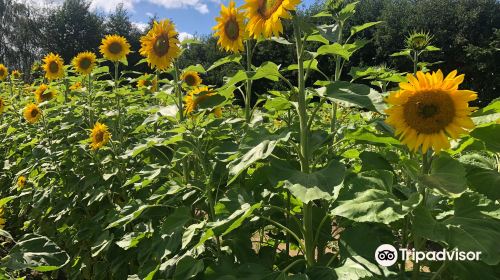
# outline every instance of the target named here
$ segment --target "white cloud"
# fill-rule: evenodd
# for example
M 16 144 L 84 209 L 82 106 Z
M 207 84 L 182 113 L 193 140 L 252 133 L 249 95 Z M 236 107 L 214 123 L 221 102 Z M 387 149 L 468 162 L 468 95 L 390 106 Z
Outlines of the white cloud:
M 150 17 L 148 18 L 153 18 L 154 16 L 154 14 L 150 12 L 146 12 L 146 14 L 145 12 L 146 16 Z
M 157 5 L 162 6 L 168 9 L 179 8 L 187 8 L 191 7 L 193 8 L 202 14 L 206 14 L 209 12 L 208 7 L 207 5 L 200 0 L 146 0 L 152 3 Z
M 94 9 L 100 9 L 106 12 L 113 12 L 116 8 L 117 5 L 122 4 L 124 8 L 128 11 L 133 12 L 134 10 L 134 4 L 140 1 L 141 0 L 92 0 L 91 3 L 90 7 Z
M 191 34 L 186 32 L 179 32 L 179 41 L 181 41 L 181 42 L 186 39 L 189 39 L 195 37 Z
M 148 27 L 149 26 L 148 23 L 140 22 L 132 22 L 132 25 L 139 29 L 140 31 L 144 32 Z

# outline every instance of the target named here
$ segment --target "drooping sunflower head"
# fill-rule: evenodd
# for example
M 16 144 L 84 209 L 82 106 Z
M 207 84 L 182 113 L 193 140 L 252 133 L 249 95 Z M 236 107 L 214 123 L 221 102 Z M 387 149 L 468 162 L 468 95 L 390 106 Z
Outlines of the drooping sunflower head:
M 149 65 L 153 68 L 161 70 L 167 69 L 171 65 L 172 61 L 180 55 L 180 51 L 178 34 L 173 23 L 168 20 L 164 20 L 160 22 L 155 21 L 152 29 L 148 31 L 148 33 L 140 39 L 141 45 L 140 54 L 145 57 Z
M 40 119 L 42 115 L 42 111 L 38 107 L 36 104 L 30 104 L 26 106 L 23 113 L 25 119 L 30 123 L 35 123 Z
M 206 86 L 201 86 L 203 87 L 198 87 L 192 90 L 187 93 L 184 99 L 185 108 L 184 109 L 185 113 L 188 114 L 192 112 L 197 109 L 198 105 L 209 97 L 213 95 L 215 91 Z
M 273 36 L 278 37 L 283 31 L 283 27 L 280 19 L 287 19 L 291 18 L 290 11 L 294 11 L 301 0 L 245 0 L 246 4 L 243 6 L 246 10 L 246 16 L 249 20 L 247 25 L 247 29 L 250 35 L 251 36 L 257 39 L 261 36 L 265 38 L 269 38 Z
M 42 84 L 36 89 L 35 94 L 35 98 L 37 102 L 38 103 L 39 103 L 53 99 L 56 95 L 55 91 L 51 89 L 45 84 Z
M 114 62 L 117 62 L 125 58 L 130 52 L 130 45 L 124 37 L 117 35 L 106 35 L 102 41 L 100 47 L 100 53 L 107 59 Z
M 2 114 L 4 110 L 5 106 L 5 103 L 2 97 L 0 95 L 0 114 Z
M 202 82 L 202 80 L 199 75 L 198 72 L 194 71 L 186 71 L 181 75 L 181 79 L 187 86 L 192 87 L 194 87 L 199 86 Z
M 418 32 L 414 31 L 407 36 L 405 40 L 405 44 L 407 49 L 418 51 L 425 49 L 430 43 L 433 37 L 429 32 Z
M 72 63 L 75 69 L 79 74 L 83 75 L 87 75 L 91 73 L 94 68 L 96 64 L 96 56 L 94 53 L 90 52 L 86 51 L 88 52 L 83 52 L 79 53 L 76 57 L 73 58 Z
M 93 128 L 90 135 L 91 142 L 90 146 L 92 150 L 96 150 L 102 147 L 109 141 L 111 137 L 111 133 L 108 131 L 108 127 L 104 124 L 97 122 Z
M 469 90 L 458 90 L 459 85 L 464 81 L 464 75 L 457 76 L 457 70 L 453 71 L 445 77 L 440 70 L 430 73 L 417 72 L 416 76 L 407 75 L 408 82 L 399 83 L 400 90 L 390 94 L 386 101 L 393 106 L 386 110 L 388 117 L 386 122 L 395 128 L 395 133 L 412 151 L 416 151 L 421 147 L 423 154 L 430 148 L 437 152 L 450 147 L 448 137 L 456 139 L 462 134 L 475 127 L 469 115 L 475 108 L 469 106 L 468 102 L 476 99 L 478 94 Z
M 16 80 L 21 78 L 22 74 L 19 70 L 14 70 L 11 72 L 11 76 L 13 79 L 17 79 Z
M 43 68 L 45 72 L 45 77 L 50 80 L 52 80 L 64 77 L 64 63 L 63 59 L 57 54 L 51 53 L 46 56 L 43 60 L 44 63 Z
M 4 79 L 6 78 L 8 74 L 8 70 L 6 66 L 4 64 L 0 64 L 0 81 L 6 80 Z
M 77 91 L 81 89 L 83 88 L 81 87 L 83 87 L 81 82 L 78 81 L 74 83 L 68 88 L 73 91 Z
M 19 191 L 23 189 L 25 187 L 26 183 L 26 177 L 22 176 L 19 176 L 18 180 L 17 181 L 17 190 Z
M 216 17 L 217 25 L 212 28 L 216 31 L 215 36 L 219 37 L 218 42 L 217 42 L 219 46 L 227 51 L 231 51 L 237 53 L 244 50 L 243 44 L 243 40 L 246 39 L 246 34 L 244 22 L 244 16 L 240 9 L 235 7 L 235 2 L 231 0 L 228 8 L 227 6 L 221 5 L 220 17 Z

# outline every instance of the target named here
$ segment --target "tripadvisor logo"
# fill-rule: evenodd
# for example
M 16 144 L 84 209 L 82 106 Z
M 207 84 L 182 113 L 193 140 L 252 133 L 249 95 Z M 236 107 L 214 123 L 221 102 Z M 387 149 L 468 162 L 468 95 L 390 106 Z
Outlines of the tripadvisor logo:
M 424 260 L 431 261 L 443 261 L 447 260 L 452 261 L 475 261 L 479 260 L 482 252 L 478 251 L 475 252 L 471 251 L 459 251 L 458 249 L 454 249 L 450 251 L 444 249 L 440 251 L 417 251 L 414 249 L 409 250 L 405 248 L 399 249 L 399 251 L 402 261 L 413 260 L 417 263 Z M 398 259 L 398 250 L 393 246 L 389 244 L 382 244 L 376 249 L 375 254 L 375 259 L 378 264 L 386 267 L 394 265 Z

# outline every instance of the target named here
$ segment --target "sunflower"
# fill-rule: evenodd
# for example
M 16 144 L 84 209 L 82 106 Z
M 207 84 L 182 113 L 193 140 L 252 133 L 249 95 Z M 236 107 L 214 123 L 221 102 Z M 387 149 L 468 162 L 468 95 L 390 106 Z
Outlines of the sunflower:
M 288 19 L 292 17 L 289 11 L 295 10 L 297 5 L 300 3 L 300 0 L 245 0 L 246 4 L 242 7 L 246 9 L 246 16 L 249 20 L 247 25 L 247 29 L 251 35 L 256 39 L 262 35 L 264 38 L 268 38 L 272 36 L 278 37 L 283 31 L 283 27 L 280 19 Z
M 56 96 L 55 92 L 49 88 L 46 84 L 42 84 L 36 89 L 35 94 L 35 98 L 37 102 L 38 103 L 39 103 L 50 100 Z
M 130 52 L 130 45 L 124 37 L 117 35 L 106 35 L 101 44 L 100 49 L 101 54 L 107 59 L 111 61 L 116 62 L 121 60 L 125 58 Z
M 418 32 L 414 31 L 405 38 L 405 44 L 407 49 L 418 51 L 425 49 L 430 43 L 433 38 L 433 36 L 428 32 Z
M 2 114 L 4 110 L 5 106 L 5 103 L 2 97 L 0 95 L 0 114 Z
M 20 176 L 17 181 L 17 190 L 19 191 L 23 189 L 25 187 L 26 183 L 26 177 L 22 176 Z
M 6 80 L 4 79 L 7 77 L 8 73 L 8 69 L 6 68 L 4 64 L 0 64 L 0 81 Z
M 218 107 L 217 107 L 212 110 L 214 111 L 212 111 L 217 118 L 221 118 L 222 116 L 222 108 Z
M 178 57 L 180 53 L 178 34 L 173 23 L 168 20 L 164 20 L 159 23 L 155 21 L 152 29 L 144 36 L 140 38 L 141 45 L 140 54 L 145 57 L 152 68 L 163 70 L 169 67 L 173 59 Z
M 20 79 L 22 74 L 21 72 L 17 70 L 13 70 L 11 73 L 11 77 L 14 79 Z
M 26 120 L 30 123 L 35 123 L 40 119 L 42 115 L 42 111 L 40 110 L 36 104 L 30 104 L 26 106 L 24 110 L 24 116 Z
M 188 85 L 188 86 L 193 87 L 200 85 L 202 81 L 199 75 L 196 71 L 185 71 L 181 76 L 181 80 Z
M 70 90 L 75 91 L 82 89 L 82 85 L 81 82 L 77 81 L 79 82 L 76 82 L 69 87 Z
M 216 17 L 217 25 L 212 29 L 216 30 L 215 35 L 219 37 L 218 44 L 227 51 L 231 51 L 237 53 L 244 50 L 243 43 L 244 38 L 245 40 L 245 35 L 244 17 L 243 13 L 240 13 L 238 8 L 235 8 L 235 2 L 231 0 L 229 6 L 229 8 L 223 5 L 221 5 L 220 17 Z
M 198 87 L 188 92 L 184 99 L 185 106 L 184 110 L 186 114 L 188 114 L 192 112 L 197 108 L 199 104 L 206 100 L 209 97 L 214 95 L 215 91 L 206 86 L 201 86 L 203 87 Z
M 51 53 L 46 56 L 43 60 L 44 63 L 43 68 L 45 72 L 45 77 L 50 80 L 61 78 L 64 76 L 64 68 L 63 70 L 64 63 L 63 59 L 57 54 Z
M 77 72 L 82 75 L 87 75 L 91 73 L 96 64 L 96 56 L 94 53 L 90 52 L 86 51 L 88 52 L 83 52 L 79 53 L 76 57 L 73 58 L 72 63 Z
M 150 79 L 146 78 L 142 78 L 137 81 L 137 88 L 148 88 L 152 90 L 153 91 L 157 91 L 158 87 L 158 83 L 156 78 Z
M 108 127 L 104 124 L 97 122 L 91 132 L 90 138 L 92 142 L 89 146 L 93 149 L 91 150 L 96 150 L 104 146 L 109 140 L 111 136 L 110 132 L 108 131 Z
M 464 81 L 464 75 L 457 76 L 457 70 L 453 71 L 443 78 L 443 74 L 440 70 L 430 73 L 417 72 L 416 76 L 407 75 L 408 82 L 399 83 L 400 90 L 389 95 L 387 102 L 393 106 L 386 110 L 388 117 L 386 122 L 395 128 L 395 134 L 413 151 L 417 151 L 420 145 L 424 154 L 430 148 L 437 152 L 450 147 L 448 137 L 455 139 L 475 126 L 469 116 L 475 108 L 469 107 L 468 102 L 476 99 L 478 94 L 469 90 L 458 90 L 459 85 Z

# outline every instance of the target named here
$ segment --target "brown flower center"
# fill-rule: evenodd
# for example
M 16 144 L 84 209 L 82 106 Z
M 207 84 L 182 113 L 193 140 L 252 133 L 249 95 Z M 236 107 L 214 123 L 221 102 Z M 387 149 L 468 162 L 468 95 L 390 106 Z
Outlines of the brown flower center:
M 31 113 L 30 114 L 32 118 L 33 118 L 37 117 L 38 113 L 38 110 L 36 109 L 32 109 Z
M 404 118 L 407 124 L 418 132 L 425 134 L 433 134 L 441 131 L 452 122 L 455 116 L 455 107 L 452 99 L 447 92 L 439 90 L 428 90 L 419 92 L 408 98 L 408 101 L 403 105 L 404 109 Z
M 192 86 L 196 85 L 196 80 L 194 76 L 195 75 L 188 75 L 185 77 L 185 81 L 188 86 Z
M 109 46 L 108 48 L 109 52 L 115 55 L 117 55 L 121 53 L 123 49 L 122 44 L 121 44 L 118 42 L 112 42 Z
M 238 39 L 239 35 L 239 26 L 237 20 L 233 17 L 232 17 L 225 23 L 224 27 L 224 31 L 226 35 L 230 40 L 234 41 Z
M 88 70 L 91 65 L 92 62 L 91 61 L 89 58 L 85 57 L 80 60 L 80 65 L 79 65 L 81 69 Z
M 271 15 L 279 8 L 283 1 L 284 0 L 260 0 L 258 7 L 259 5 L 258 11 L 261 16 L 266 19 L 270 18 Z
M 95 138 L 96 142 L 100 143 L 101 142 L 104 140 L 104 132 L 102 131 L 100 131 L 96 133 Z
M 2 77 L 6 74 L 5 73 L 4 69 L 0 69 L 0 77 Z
M 160 57 L 161 57 L 167 54 L 169 49 L 169 38 L 167 34 L 162 34 L 157 37 L 155 42 L 153 46 L 153 49 L 156 55 Z
M 51 63 L 50 61 L 49 67 L 49 71 L 52 73 L 57 73 L 59 70 L 59 66 L 57 62 L 53 61 Z

